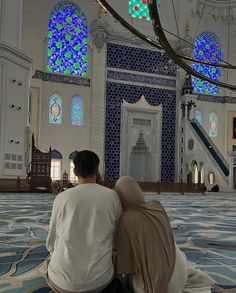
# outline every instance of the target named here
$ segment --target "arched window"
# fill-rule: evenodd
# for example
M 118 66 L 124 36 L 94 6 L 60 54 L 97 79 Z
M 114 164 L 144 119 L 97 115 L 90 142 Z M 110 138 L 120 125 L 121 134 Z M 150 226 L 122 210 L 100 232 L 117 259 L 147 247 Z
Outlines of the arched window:
M 216 113 L 215 112 L 211 112 L 209 116 L 209 136 L 212 137 L 217 137 L 218 135 L 218 117 Z
M 211 171 L 208 175 L 208 181 L 210 185 L 213 185 L 215 182 L 215 174 L 212 172 Z
M 201 126 L 203 125 L 203 113 L 201 109 L 197 108 L 196 111 L 196 119 Z
M 77 151 L 72 152 L 69 156 L 70 168 L 70 175 L 69 173 L 70 182 L 74 183 L 77 182 L 78 182 L 78 178 L 74 173 L 74 165 L 73 160 L 75 157 L 77 153 Z
M 51 177 L 53 181 L 62 179 L 61 178 L 61 168 L 62 160 L 62 156 L 60 152 L 56 150 L 52 150 L 51 155 Z
M 148 7 L 147 0 L 129 0 L 129 14 L 133 17 L 144 20 L 150 20 L 149 10 Z M 157 0 L 157 3 L 159 9 L 160 7 L 160 0 Z
M 79 125 L 79 126 L 84 124 L 84 108 L 83 99 L 79 96 L 74 96 L 73 98 L 72 96 L 71 107 L 71 121 L 72 125 Z
M 194 58 L 201 61 L 214 63 L 217 64 L 221 63 L 221 60 L 223 60 L 224 56 L 221 43 L 217 36 L 211 32 L 204 32 L 195 39 Z M 192 77 L 194 92 L 200 93 L 213 94 L 220 94 L 221 92 L 220 87 L 212 84 L 206 81 L 202 81 L 202 80 L 196 77 Z M 222 77 L 222 73 L 223 73 L 221 68 L 217 67 L 210 66 L 198 63 L 193 63 L 193 68 L 197 71 L 205 76 L 217 81 L 221 81 Z
M 85 16 L 78 6 L 70 2 L 62 2 L 55 7 L 51 12 L 48 24 L 48 66 L 47 68 L 49 72 L 57 72 L 65 74 L 80 76 L 86 76 L 87 71 L 88 47 L 88 24 Z
M 62 98 L 56 93 L 52 95 L 49 101 L 49 123 L 52 124 L 61 124 L 62 122 Z
M 192 183 L 196 184 L 200 183 L 198 181 L 199 177 L 198 179 L 198 174 L 199 170 L 198 169 L 198 165 L 196 161 L 193 161 L 192 164 Z

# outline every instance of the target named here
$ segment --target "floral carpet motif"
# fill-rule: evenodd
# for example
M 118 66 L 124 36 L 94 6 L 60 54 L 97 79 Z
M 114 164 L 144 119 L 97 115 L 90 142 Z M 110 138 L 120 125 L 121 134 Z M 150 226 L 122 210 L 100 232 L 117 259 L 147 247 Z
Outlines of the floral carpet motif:
M 228 288 L 227 292 L 235 292 L 236 286 L 236 194 L 209 194 L 205 195 L 160 195 L 148 194 L 146 199 L 159 199 L 163 204 L 168 212 L 176 241 L 181 249 L 186 255 L 189 261 L 197 267 L 206 272 L 223 288 Z M 45 266 L 44 262 L 48 255 L 45 245 L 48 227 L 54 196 L 50 194 L 6 194 L 2 193 L 0 196 L 0 292 L 13 293 L 48 293 L 52 291 L 47 287 L 44 277 Z

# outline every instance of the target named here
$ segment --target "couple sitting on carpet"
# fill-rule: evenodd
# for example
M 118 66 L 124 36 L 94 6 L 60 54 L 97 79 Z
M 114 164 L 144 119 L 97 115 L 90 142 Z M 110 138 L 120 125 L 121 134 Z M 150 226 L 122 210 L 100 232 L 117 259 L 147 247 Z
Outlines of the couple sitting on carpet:
M 77 152 L 74 162 L 75 173 L 79 178 L 79 185 L 58 195 L 54 201 L 50 224 L 47 246 L 51 256 L 46 275 L 49 286 L 56 292 L 68 292 L 93 293 L 97 292 L 118 293 L 126 292 L 145 293 L 206 293 L 211 292 L 211 287 L 214 283 L 212 279 L 200 271 L 188 266 L 185 256 L 181 253 L 174 240 L 167 214 L 159 201 L 145 202 L 143 194 L 139 186 L 132 177 L 122 177 L 116 182 L 115 190 L 111 190 L 95 183 L 99 172 L 99 159 L 97 155 L 90 151 Z M 129 286 L 125 286 L 122 280 L 125 275 L 129 281 Z

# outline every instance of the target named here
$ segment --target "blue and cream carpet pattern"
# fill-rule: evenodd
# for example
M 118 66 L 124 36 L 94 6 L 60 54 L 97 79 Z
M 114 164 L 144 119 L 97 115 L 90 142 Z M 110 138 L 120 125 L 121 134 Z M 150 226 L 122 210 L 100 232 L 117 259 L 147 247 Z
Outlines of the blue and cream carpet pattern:
M 210 193 L 206 195 L 160 195 L 148 194 L 146 199 L 151 199 L 155 198 L 161 201 L 166 209 L 170 218 L 175 238 L 182 251 L 184 251 L 189 261 L 194 265 L 207 273 L 223 288 L 228 288 L 227 292 L 236 292 L 236 194 L 216 194 Z M 0 196 L 0 292 L 19 293 L 47 293 L 52 292 L 47 286 L 44 277 L 45 266 L 44 262 L 48 255 L 45 245 L 48 227 L 54 196 L 50 194 L 2 194 Z

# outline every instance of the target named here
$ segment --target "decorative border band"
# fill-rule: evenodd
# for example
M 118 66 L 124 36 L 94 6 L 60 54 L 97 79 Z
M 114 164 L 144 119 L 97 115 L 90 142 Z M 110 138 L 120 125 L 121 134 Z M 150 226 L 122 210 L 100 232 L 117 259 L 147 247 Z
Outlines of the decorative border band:
M 222 104 L 227 103 L 236 104 L 236 97 L 224 96 L 207 95 L 199 94 L 198 96 L 198 100 L 201 101 L 203 101 L 215 103 L 224 103 Z
M 67 84 L 77 85 L 90 87 L 90 79 L 88 78 L 72 76 L 68 76 L 56 74 L 49 73 L 38 70 L 36 70 L 35 73 L 32 78 L 38 79 L 42 79 L 44 81 L 49 82 L 53 82 Z
M 107 70 L 107 79 L 118 80 L 122 81 L 126 81 L 138 83 L 155 85 L 160 86 L 165 86 L 173 88 L 176 88 L 176 80 L 174 79 L 169 79 L 151 76 L 144 75 L 131 73 L 117 71 L 111 70 Z

